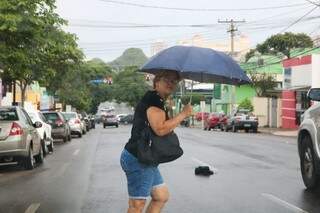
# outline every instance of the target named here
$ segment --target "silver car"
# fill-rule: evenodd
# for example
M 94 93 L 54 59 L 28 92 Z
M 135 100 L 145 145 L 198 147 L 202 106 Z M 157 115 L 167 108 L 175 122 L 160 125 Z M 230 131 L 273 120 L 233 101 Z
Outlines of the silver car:
M 71 134 L 75 134 L 79 136 L 81 139 L 83 130 L 81 122 L 79 115 L 75 112 L 62 112 L 63 115 L 69 124 L 69 125 L 71 129 Z
M 38 133 L 36 128 L 39 128 L 43 125 L 39 122 L 32 123 L 30 118 L 23 108 L 16 106 L 11 107 L 0 107 L 0 160 L 2 164 L 11 164 L 17 161 L 23 165 L 27 169 L 33 169 L 35 165 L 35 162 L 39 163 L 43 163 L 43 148 L 41 144 L 41 139 Z
M 320 185 L 320 104 L 315 102 L 303 115 L 302 121 L 299 128 L 298 139 L 298 148 L 300 160 L 300 164 L 302 177 L 305 185 L 308 189 L 317 189 Z M 316 88 L 309 90 L 308 95 L 309 99 L 319 102 L 320 100 L 320 88 Z

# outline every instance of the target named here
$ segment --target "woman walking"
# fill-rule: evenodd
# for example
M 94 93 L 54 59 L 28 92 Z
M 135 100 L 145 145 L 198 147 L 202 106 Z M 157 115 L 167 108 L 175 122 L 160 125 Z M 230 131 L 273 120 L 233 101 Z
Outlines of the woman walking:
M 147 208 L 147 213 L 159 213 L 169 198 L 169 194 L 167 186 L 164 183 L 163 179 L 157 166 L 146 165 L 139 162 L 137 158 L 137 141 L 141 136 L 141 132 L 145 126 L 146 121 L 149 123 L 151 128 L 156 135 L 163 136 L 174 130 L 184 119 L 192 114 L 192 109 L 191 105 L 187 105 L 183 108 L 182 112 L 175 117 L 169 119 L 169 118 L 165 109 L 165 101 L 174 91 L 180 79 L 180 77 L 178 73 L 174 71 L 165 71 L 159 71 L 155 76 L 153 83 L 154 90 L 148 91 L 137 105 L 134 116 L 134 120 L 130 138 L 121 155 L 120 161 L 122 168 L 126 174 L 127 180 L 129 199 L 129 204 L 128 213 L 141 213 L 145 207 L 147 198 L 151 196 L 151 201 Z

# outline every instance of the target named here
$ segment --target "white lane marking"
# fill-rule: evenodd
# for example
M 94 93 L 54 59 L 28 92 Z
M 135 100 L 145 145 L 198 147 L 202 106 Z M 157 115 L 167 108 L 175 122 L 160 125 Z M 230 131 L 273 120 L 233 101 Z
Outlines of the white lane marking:
M 81 149 L 78 149 L 74 151 L 73 155 L 75 156 L 79 154 L 80 150 Z
M 202 166 L 208 166 L 210 169 L 211 170 L 216 174 L 218 173 L 218 169 L 209 164 L 202 161 L 194 157 L 193 157 L 190 159 L 196 162 Z
M 300 213 L 308 213 L 308 212 L 298 207 L 283 200 L 282 200 L 279 198 L 273 195 L 265 193 L 262 193 L 261 195 L 266 198 L 286 208 L 293 211 L 293 212 Z
M 25 212 L 26 213 L 36 213 L 36 212 L 40 206 L 40 203 L 34 203 L 30 205 Z

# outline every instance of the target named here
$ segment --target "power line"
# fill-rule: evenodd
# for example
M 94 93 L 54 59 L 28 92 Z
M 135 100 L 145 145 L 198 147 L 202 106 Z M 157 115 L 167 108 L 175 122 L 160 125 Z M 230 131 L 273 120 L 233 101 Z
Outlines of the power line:
M 228 9 L 226 8 L 222 9 L 206 8 L 185 8 L 171 7 L 167 7 L 151 5 L 147 5 L 135 3 L 127 2 L 123 1 L 109 0 L 99 0 L 101 1 L 114 4 L 131 6 L 144 8 L 161 9 L 167 10 L 186 11 L 193 11 L 212 12 L 216 12 L 235 11 L 248 11 L 265 10 L 269 10 L 286 8 L 302 6 L 302 5 L 306 5 L 306 3 L 293 4 L 289 5 L 284 5 L 267 7 L 249 8 Z
M 316 6 L 313 8 L 305 14 L 298 19 L 292 23 L 287 27 L 280 31 L 280 33 L 283 33 L 284 32 L 294 25 L 298 23 L 307 16 L 311 13 L 316 9 L 319 7 L 317 6 Z
M 319 6 L 320 6 L 320 4 L 312 1 L 310 0 L 305 0 L 308 2 L 314 5 Z
M 184 28 L 188 27 L 193 28 L 211 28 L 216 26 L 218 25 L 212 24 L 195 24 L 191 25 L 189 24 L 183 25 L 185 24 L 169 25 L 170 24 L 156 25 L 153 24 L 149 25 L 113 25 L 101 24 L 103 25 L 95 24 L 96 25 L 88 24 L 84 24 L 76 23 L 68 26 L 74 27 L 78 27 L 95 28 Z

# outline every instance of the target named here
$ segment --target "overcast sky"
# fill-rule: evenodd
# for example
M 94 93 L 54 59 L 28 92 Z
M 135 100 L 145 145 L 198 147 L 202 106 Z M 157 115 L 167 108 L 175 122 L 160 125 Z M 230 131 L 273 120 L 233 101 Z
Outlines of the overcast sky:
M 218 19 L 223 20 L 227 19 L 246 20 L 246 24 L 238 24 L 238 34 L 242 33 L 249 36 L 252 46 L 262 41 L 271 35 L 280 32 L 288 27 L 305 14 L 312 10 L 315 6 L 305 0 L 271 0 L 267 1 L 247 0 L 195 0 L 149 0 L 145 1 L 141 0 L 114 0 L 113 2 L 101 0 L 57 0 L 57 11 L 61 16 L 69 21 L 69 25 L 66 30 L 76 34 L 79 38 L 78 42 L 80 46 L 84 51 L 88 59 L 98 57 L 106 61 L 110 61 L 121 55 L 126 48 L 133 47 L 142 48 L 148 57 L 150 54 L 150 43 L 160 39 L 167 41 L 169 45 L 174 45 L 179 39 L 191 38 L 194 34 L 201 33 L 208 41 L 228 41 L 229 37 L 226 31 L 229 25 L 218 24 Z M 304 32 L 313 36 L 320 33 L 320 25 L 319 21 L 320 9 L 316 8 L 302 20 L 290 27 L 287 31 Z M 120 4 L 121 2 L 148 6 L 193 9 L 234 9 L 234 11 L 201 11 L 164 9 Z M 137 28 L 136 25 L 210 25 L 212 26 L 194 27 L 159 27 Z M 107 26 L 136 26 L 131 28 L 110 28 Z M 265 7 L 281 7 L 288 6 L 283 8 L 278 8 L 268 9 Z M 237 10 L 240 9 L 250 9 L 257 8 L 254 10 Z

